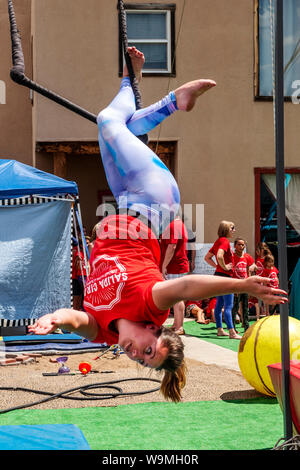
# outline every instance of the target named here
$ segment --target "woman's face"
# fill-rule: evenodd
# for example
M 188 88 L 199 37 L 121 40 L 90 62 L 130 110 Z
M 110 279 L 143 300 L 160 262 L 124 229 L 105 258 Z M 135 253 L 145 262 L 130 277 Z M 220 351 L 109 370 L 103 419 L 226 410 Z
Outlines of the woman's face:
M 232 224 L 231 223 L 227 237 L 228 238 L 232 238 L 234 236 L 235 230 L 235 226 Z
M 272 267 L 272 263 L 268 262 L 266 262 L 265 261 L 264 266 L 266 269 L 271 269 Z
M 131 359 L 147 367 L 154 368 L 158 368 L 165 360 L 168 354 L 168 348 L 163 345 L 160 338 L 157 337 L 156 334 L 158 327 L 152 324 L 146 324 L 131 322 L 126 323 L 126 329 L 122 328 L 122 331 L 119 330 L 119 344 L 123 349 L 126 355 Z
M 236 244 L 235 245 L 235 251 L 240 254 L 242 254 L 245 248 L 245 242 L 242 240 L 237 240 Z

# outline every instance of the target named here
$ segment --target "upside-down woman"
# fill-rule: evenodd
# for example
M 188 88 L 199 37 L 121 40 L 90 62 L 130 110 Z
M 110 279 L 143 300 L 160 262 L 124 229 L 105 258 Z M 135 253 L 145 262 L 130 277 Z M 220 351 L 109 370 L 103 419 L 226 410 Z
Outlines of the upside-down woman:
M 99 143 L 104 167 L 109 185 L 118 203 L 119 212 L 104 219 L 98 228 L 97 237 L 90 260 L 92 270 L 85 287 L 84 312 L 66 308 L 43 316 L 28 329 L 35 334 L 49 334 L 58 327 L 75 332 L 94 342 L 118 343 L 130 359 L 137 361 L 145 366 L 165 371 L 160 388 L 165 398 L 175 401 L 181 400 L 181 391 L 185 384 L 184 346 L 180 337 L 170 329 L 162 326 L 168 316 L 170 307 L 181 300 L 198 300 L 228 293 L 247 292 L 270 303 L 286 302 L 285 292 L 268 287 L 267 279 L 253 278 L 240 280 L 197 275 L 188 275 L 182 278 L 165 281 L 159 269 L 160 253 L 158 237 L 176 214 L 180 203 L 179 191 L 175 179 L 160 160 L 137 136 L 146 133 L 176 111 L 190 111 L 200 95 L 216 85 L 212 80 L 195 80 L 180 87 L 152 106 L 136 111 L 134 96 L 125 66 L 120 90 L 109 106 L 98 115 Z M 140 79 L 144 58 L 143 54 L 134 48 L 128 48 L 136 77 Z

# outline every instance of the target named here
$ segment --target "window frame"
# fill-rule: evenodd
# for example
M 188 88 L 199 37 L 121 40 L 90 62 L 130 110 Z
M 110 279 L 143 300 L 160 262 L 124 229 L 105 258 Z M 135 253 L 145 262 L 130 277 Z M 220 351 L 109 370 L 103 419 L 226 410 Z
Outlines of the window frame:
M 136 13 L 152 13 L 167 12 L 167 45 L 168 55 L 167 60 L 168 66 L 168 70 L 165 71 L 161 70 L 143 70 L 143 75 L 151 77 L 155 76 L 174 77 L 176 76 L 175 42 L 175 18 L 176 4 L 163 4 L 143 3 L 145 4 L 136 3 L 134 4 L 124 4 L 125 12 Z M 119 34 L 119 76 L 122 76 L 124 62 L 123 57 L 123 51 L 121 34 Z M 161 41 L 155 40 L 140 40 L 144 43 L 147 42 L 149 43 L 154 42 L 156 43 Z M 128 38 L 129 43 L 131 38 Z M 120 18 L 120 12 L 119 14 L 119 20 Z

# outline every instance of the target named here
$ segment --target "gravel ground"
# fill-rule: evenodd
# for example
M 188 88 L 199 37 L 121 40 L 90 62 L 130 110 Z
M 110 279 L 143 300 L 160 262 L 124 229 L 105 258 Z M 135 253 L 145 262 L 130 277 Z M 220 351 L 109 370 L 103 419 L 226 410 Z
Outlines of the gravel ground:
M 44 373 L 57 373 L 60 365 L 55 361 L 61 355 L 44 355 L 29 363 L 5 366 L 0 366 L 1 400 L 1 410 L 38 401 L 46 397 L 39 394 L 17 390 L 3 390 L 3 387 L 24 388 L 49 392 L 54 394 L 78 387 L 83 387 L 87 385 L 126 379 L 139 378 L 161 380 L 158 372 L 141 367 L 122 354 L 116 357 L 110 351 L 95 361 L 98 352 L 91 353 L 69 354 L 66 364 L 74 375 L 44 376 Z M 188 373 L 187 384 L 183 392 L 183 401 L 225 400 L 253 398 L 261 395 L 250 387 L 240 372 L 224 369 L 217 366 L 203 364 L 195 360 L 187 359 Z M 73 400 L 62 398 L 52 400 L 30 407 L 34 409 L 76 408 L 90 406 L 114 406 L 128 404 L 165 401 L 158 390 L 150 393 L 129 395 L 93 400 Z M 132 393 L 156 389 L 160 384 L 149 380 L 135 381 L 130 380 L 115 385 L 121 387 L 123 393 Z M 95 372 L 83 376 L 78 369 L 80 362 L 89 362 Z M 115 393 L 115 390 L 99 388 L 90 391 L 92 393 Z M 72 397 L 83 397 L 81 393 L 76 392 Z

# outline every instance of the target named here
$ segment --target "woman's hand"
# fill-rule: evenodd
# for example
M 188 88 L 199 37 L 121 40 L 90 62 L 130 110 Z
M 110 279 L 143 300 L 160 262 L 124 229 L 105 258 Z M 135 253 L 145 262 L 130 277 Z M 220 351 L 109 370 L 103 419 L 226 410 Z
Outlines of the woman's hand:
M 167 279 L 167 267 L 163 266 L 162 267 L 162 275 L 164 279 Z
M 39 335 L 45 335 L 54 332 L 57 328 L 61 328 L 79 335 L 92 341 L 95 339 L 98 334 L 99 327 L 95 318 L 90 314 L 84 311 L 79 311 L 72 309 L 63 309 L 56 310 L 54 313 L 44 315 L 37 320 L 34 325 L 30 325 L 28 328 L 29 332 Z
M 49 334 L 55 331 L 62 323 L 61 319 L 58 312 L 57 314 L 56 312 L 51 314 L 47 314 L 39 318 L 33 325 L 29 325 L 28 327 L 28 331 L 35 334 L 40 335 L 44 335 Z
M 229 271 L 233 270 L 233 263 L 227 263 L 229 264 L 225 264 L 225 267 L 227 271 Z
M 271 283 L 272 279 L 256 276 L 251 276 L 244 280 L 245 292 L 254 297 L 261 299 L 264 303 L 272 305 L 281 304 L 285 304 L 288 300 L 288 294 L 283 290 L 276 288 L 271 287 Z

